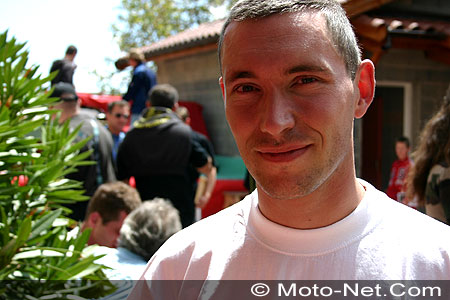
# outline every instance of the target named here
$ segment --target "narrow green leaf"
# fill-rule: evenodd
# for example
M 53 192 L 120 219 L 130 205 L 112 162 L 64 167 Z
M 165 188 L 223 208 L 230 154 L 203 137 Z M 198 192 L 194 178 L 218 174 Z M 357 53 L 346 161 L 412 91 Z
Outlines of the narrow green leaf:
M 57 274 L 55 280 L 69 280 L 75 278 L 77 278 L 77 275 L 90 266 L 98 257 L 93 256 L 89 256 L 89 257 L 84 258 L 77 263 L 67 268 L 64 273 Z
M 4 246 L 0 249 L 0 270 L 7 266 L 10 262 L 15 253 L 16 249 L 15 247 L 16 245 L 17 239 L 15 238 L 13 239 L 12 239 Z
M 30 239 L 27 241 L 27 245 L 31 246 L 36 245 L 42 242 L 45 242 L 48 238 L 53 237 L 58 234 L 59 231 L 61 231 L 60 228 L 55 228 L 55 229 L 50 231 L 43 235 L 38 236 L 35 238 L 34 239 Z M 55 247 L 57 247 L 56 245 Z
M 74 244 L 74 251 L 81 251 L 87 244 L 89 237 L 90 237 L 91 229 L 86 229 L 79 235 Z
M 9 240 L 9 235 L 10 229 L 9 224 L 5 210 L 6 209 L 2 206 L 0 206 L 0 211 L 2 227 L 0 231 L 1 235 L 2 243 L 1 241 L 1 246 L 6 245 Z
M 50 198 L 73 199 L 77 199 L 82 195 L 82 191 L 72 190 L 55 190 L 47 193 L 47 197 Z
M 74 152 L 79 150 L 85 146 L 87 142 L 92 138 L 90 137 L 88 137 L 74 144 L 64 151 L 64 155 L 67 155 Z
M 73 280 L 83 278 L 92 274 L 102 268 L 102 265 L 94 264 L 89 263 L 91 264 L 86 268 L 84 268 L 81 272 L 77 272 L 79 273 L 73 275 L 69 280 Z
M 50 228 L 55 220 L 61 215 L 62 211 L 63 210 L 57 209 L 59 210 L 51 211 L 52 212 L 46 214 L 42 217 L 37 220 L 33 225 L 32 229 L 31 234 L 28 240 L 29 240 L 33 239 L 39 235 L 44 231 Z
M 16 245 L 16 249 L 17 249 L 23 246 L 25 242 L 28 238 L 31 232 L 32 227 L 31 222 L 31 218 L 32 217 L 28 216 L 22 222 L 19 228 L 17 236 Z

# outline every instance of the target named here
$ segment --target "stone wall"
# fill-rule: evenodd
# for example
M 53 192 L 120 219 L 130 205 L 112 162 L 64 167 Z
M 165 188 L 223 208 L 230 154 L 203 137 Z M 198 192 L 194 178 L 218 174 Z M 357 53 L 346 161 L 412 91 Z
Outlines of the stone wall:
M 412 83 L 412 134 L 411 138 L 413 146 L 418 142 L 418 136 L 425 123 L 433 114 L 439 106 L 441 102 L 446 90 L 450 83 L 450 66 L 442 63 L 427 59 L 423 51 L 395 49 L 390 49 L 381 59 L 376 67 L 376 79 L 379 81 L 398 81 Z
M 230 130 L 226 121 L 221 90 L 218 82 L 220 73 L 216 51 L 210 51 L 161 61 L 156 61 L 158 69 L 157 74 L 159 83 L 169 83 L 173 85 L 178 89 L 181 99 L 185 101 L 192 101 L 203 105 L 203 116 L 216 153 L 221 155 L 232 156 L 239 155 L 237 148 Z

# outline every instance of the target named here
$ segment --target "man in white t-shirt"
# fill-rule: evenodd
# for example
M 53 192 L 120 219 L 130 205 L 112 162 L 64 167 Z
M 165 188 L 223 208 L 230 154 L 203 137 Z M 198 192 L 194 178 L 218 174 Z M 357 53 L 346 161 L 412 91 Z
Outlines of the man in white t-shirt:
M 450 233 L 447 227 L 407 207 L 395 202 L 355 175 L 353 140 L 353 119 L 363 117 L 372 101 L 375 87 L 374 66 L 370 60 L 362 60 L 353 31 L 344 11 L 336 0 L 305 1 L 243 0 L 234 5 L 224 26 L 219 43 L 220 81 L 224 99 L 226 116 L 245 164 L 256 181 L 257 190 L 239 203 L 189 227 L 169 239 L 151 259 L 144 274 L 129 299 L 183 299 L 227 299 L 237 289 L 220 289 L 221 280 L 395 280 L 450 279 L 449 239 L 441 239 Z M 165 290 L 158 280 L 200 280 L 201 284 L 192 287 L 186 282 Z

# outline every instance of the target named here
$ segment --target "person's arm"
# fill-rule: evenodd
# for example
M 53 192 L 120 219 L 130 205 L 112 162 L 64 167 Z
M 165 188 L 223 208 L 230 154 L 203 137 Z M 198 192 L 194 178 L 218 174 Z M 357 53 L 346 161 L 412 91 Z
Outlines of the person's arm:
M 206 178 L 206 185 L 205 190 L 203 194 L 198 200 L 196 204 L 196 206 L 200 208 L 204 208 L 208 202 L 211 197 L 213 191 L 216 183 L 217 173 L 217 168 L 214 166 L 212 166 L 209 173 L 205 174 L 204 174 Z
M 197 143 L 200 147 L 211 159 L 211 163 L 212 165 L 208 172 L 206 169 L 204 175 L 199 178 L 199 184 L 203 184 L 202 185 L 200 196 L 196 196 L 196 203 L 195 203 L 197 207 L 202 208 L 207 204 L 213 192 L 216 183 L 217 175 L 217 168 L 214 159 L 214 150 L 212 145 L 206 136 L 192 130 L 193 138 Z M 198 172 L 202 173 L 201 171 Z
M 212 161 L 212 160 L 210 156 L 207 156 L 207 160 L 205 164 L 200 167 L 198 167 L 196 168 L 198 172 L 205 175 L 206 177 L 211 171 L 212 166 L 213 168 Z
M 439 182 L 439 176 L 441 175 L 433 174 L 431 170 L 427 185 L 425 195 L 425 199 L 426 203 L 425 208 L 426 214 L 436 219 L 445 223 L 449 222 L 450 216 L 450 212 L 446 211 L 444 204 L 448 203 L 450 195 L 450 179 L 445 179 Z
M 127 101 L 134 101 L 136 97 L 137 92 L 139 85 L 139 73 L 134 71 L 133 70 L 133 75 L 130 83 L 128 87 L 128 89 L 126 93 L 122 98 Z

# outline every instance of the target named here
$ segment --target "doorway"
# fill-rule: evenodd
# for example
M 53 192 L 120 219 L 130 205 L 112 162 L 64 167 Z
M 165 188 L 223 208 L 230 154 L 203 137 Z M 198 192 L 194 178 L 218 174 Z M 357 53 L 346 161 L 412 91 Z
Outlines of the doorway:
M 395 149 L 395 142 L 397 138 L 406 134 L 405 125 L 405 104 L 407 100 L 405 96 L 405 88 L 402 86 L 389 86 L 377 85 L 375 92 L 375 98 L 362 121 L 362 142 L 361 149 L 362 153 L 361 168 L 361 178 L 369 182 L 377 188 L 381 190 L 386 190 L 389 181 L 391 164 L 396 160 Z

